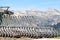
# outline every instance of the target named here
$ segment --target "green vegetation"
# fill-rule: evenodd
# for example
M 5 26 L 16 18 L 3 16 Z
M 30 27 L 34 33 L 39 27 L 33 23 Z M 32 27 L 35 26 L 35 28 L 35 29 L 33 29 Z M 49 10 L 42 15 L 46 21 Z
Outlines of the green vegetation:
M 60 28 L 56 28 L 56 30 L 58 31 L 59 37 L 60 35 Z

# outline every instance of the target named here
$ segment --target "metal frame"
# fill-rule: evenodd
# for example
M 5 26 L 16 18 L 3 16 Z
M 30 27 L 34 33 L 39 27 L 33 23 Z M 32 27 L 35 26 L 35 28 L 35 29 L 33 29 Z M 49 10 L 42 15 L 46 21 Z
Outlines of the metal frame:
M 5 6 L 6 7 L 1 6 L 0 8 L 8 8 L 5 10 L 7 10 L 11 7 Z

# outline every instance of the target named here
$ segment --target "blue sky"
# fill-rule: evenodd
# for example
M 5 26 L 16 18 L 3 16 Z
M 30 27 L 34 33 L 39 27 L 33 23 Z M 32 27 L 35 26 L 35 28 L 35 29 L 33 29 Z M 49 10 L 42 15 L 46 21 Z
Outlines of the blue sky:
M 10 6 L 11 8 L 11 9 L 15 10 L 28 9 L 36 9 L 45 10 L 49 8 L 54 8 L 60 10 L 60 0 L 0 0 L 0 6 Z

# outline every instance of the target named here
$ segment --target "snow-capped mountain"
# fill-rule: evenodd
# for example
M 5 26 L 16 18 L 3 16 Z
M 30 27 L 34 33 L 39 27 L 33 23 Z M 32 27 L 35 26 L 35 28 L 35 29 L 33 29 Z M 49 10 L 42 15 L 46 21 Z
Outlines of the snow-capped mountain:
M 60 16 L 60 11 L 59 11 L 55 9 L 48 9 L 47 11 L 43 11 L 35 10 L 29 10 L 19 11 L 15 11 L 14 15 L 17 16 L 35 16 L 39 18 L 40 22 L 40 24 L 45 26 L 46 25 L 52 25 L 56 24 L 60 22 L 60 18 L 59 20 Z

